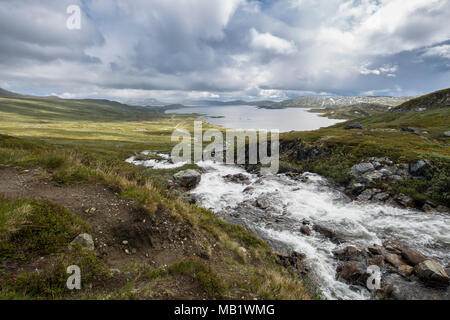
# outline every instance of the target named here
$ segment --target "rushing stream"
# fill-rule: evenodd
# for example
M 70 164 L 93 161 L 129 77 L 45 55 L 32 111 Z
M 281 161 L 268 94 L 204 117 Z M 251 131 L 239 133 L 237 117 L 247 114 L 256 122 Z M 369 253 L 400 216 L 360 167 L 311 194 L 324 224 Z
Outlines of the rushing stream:
M 385 239 L 396 239 L 447 266 L 450 259 L 450 217 L 446 214 L 427 214 L 419 211 L 400 209 L 382 205 L 351 202 L 341 193 L 329 185 L 326 180 L 315 174 L 306 174 L 300 179 L 292 179 L 285 175 L 268 176 L 264 177 L 248 173 L 241 167 L 205 162 L 198 164 L 207 172 L 202 175 L 201 183 L 190 193 L 197 199 L 197 204 L 211 210 L 227 222 L 243 225 L 265 240 L 275 249 L 292 249 L 307 256 L 305 261 L 312 276 L 320 288 L 324 297 L 328 299 L 370 299 L 370 292 L 363 287 L 351 286 L 336 279 L 336 269 L 338 262 L 333 255 L 333 251 L 346 245 L 351 244 L 366 246 L 374 244 L 380 245 Z M 313 231 L 311 236 L 303 235 L 299 230 L 304 223 L 314 226 L 318 225 L 331 229 L 342 242 L 339 244 Z M 398 276 L 388 279 L 409 293 L 415 291 L 414 285 Z M 246 183 L 236 183 L 224 178 L 226 175 L 242 174 L 250 178 Z M 257 199 L 262 199 L 270 206 L 262 209 L 255 204 Z M 449 298 L 449 290 L 440 293 L 440 298 Z M 421 288 L 422 292 L 429 289 Z M 413 295 L 408 298 L 419 297 Z

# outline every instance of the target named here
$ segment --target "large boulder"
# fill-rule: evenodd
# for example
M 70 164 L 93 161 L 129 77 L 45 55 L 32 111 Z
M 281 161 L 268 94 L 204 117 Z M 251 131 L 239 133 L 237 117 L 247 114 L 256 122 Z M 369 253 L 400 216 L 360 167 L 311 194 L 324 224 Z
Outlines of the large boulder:
M 94 242 L 92 236 L 88 234 L 84 233 L 79 235 L 70 243 L 70 247 L 76 246 L 77 245 L 81 246 L 82 249 L 93 251 L 95 248 Z
M 438 262 L 434 260 L 427 260 L 415 266 L 414 272 L 421 280 L 430 285 L 449 286 L 449 277 L 442 265 Z
M 182 187 L 189 189 L 193 189 L 194 188 L 200 183 L 201 179 L 201 175 L 198 171 L 194 170 L 186 170 L 177 173 L 174 175 L 174 179 L 176 183 Z

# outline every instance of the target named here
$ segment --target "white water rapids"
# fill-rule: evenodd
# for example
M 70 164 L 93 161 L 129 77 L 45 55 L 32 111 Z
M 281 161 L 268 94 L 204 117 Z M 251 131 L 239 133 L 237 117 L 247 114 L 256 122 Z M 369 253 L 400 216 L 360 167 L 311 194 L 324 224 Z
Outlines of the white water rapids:
M 205 170 L 200 183 L 191 193 L 196 199 L 198 205 L 211 210 L 226 221 L 247 227 L 274 247 L 294 250 L 307 256 L 305 262 L 313 279 L 319 287 L 325 299 L 370 299 L 370 292 L 364 288 L 349 285 L 336 279 L 336 269 L 338 262 L 333 256 L 333 251 L 346 245 L 351 244 L 366 246 L 376 244 L 381 245 L 384 240 L 391 239 L 399 240 L 409 247 L 441 262 L 444 266 L 448 265 L 450 258 L 450 216 L 446 214 L 427 214 L 422 212 L 395 208 L 380 204 L 363 204 L 346 201 L 342 193 L 330 187 L 326 180 L 315 174 L 305 174 L 305 182 L 282 175 L 261 177 L 248 173 L 240 167 L 206 162 L 197 164 Z M 339 245 L 313 231 L 310 237 L 303 234 L 299 231 L 304 222 L 313 225 L 319 225 L 332 230 L 337 237 L 345 242 Z M 229 182 L 224 175 L 244 174 L 250 179 L 248 184 Z M 270 204 L 270 208 L 263 210 L 256 207 L 255 203 L 256 199 L 264 199 Z M 172 168 L 164 159 L 161 164 L 149 163 L 150 168 Z M 146 164 L 131 160 L 127 160 L 136 164 Z
M 315 233 L 310 236 L 303 235 L 299 230 L 305 219 L 313 225 L 317 224 L 333 230 L 338 237 L 352 244 L 368 245 L 377 244 L 381 245 L 383 240 L 390 239 L 400 240 L 409 246 L 447 265 L 450 257 L 450 216 L 443 214 L 426 214 L 422 212 L 395 208 L 383 205 L 350 203 L 343 200 L 342 194 L 330 188 L 324 179 L 315 174 L 305 174 L 309 178 L 307 182 L 293 180 L 284 175 L 260 178 L 258 176 L 249 174 L 239 167 L 208 162 L 198 164 L 207 170 L 197 188 L 191 192 L 198 199 L 198 204 L 215 212 L 226 220 L 243 224 L 268 241 L 284 245 L 306 255 L 306 262 L 326 299 L 370 299 L 370 292 L 363 288 L 355 288 L 336 280 L 337 261 L 333 257 L 333 250 L 342 247 Z M 243 210 L 236 210 L 243 202 L 252 206 L 257 198 L 263 198 L 271 204 L 270 213 L 262 213 L 254 218 L 250 217 L 253 213 L 243 214 Z M 241 173 L 250 177 L 250 185 L 239 184 L 226 181 L 223 177 L 230 174 L 234 175 Z M 244 190 L 250 186 L 254 188 L 251 192 Z

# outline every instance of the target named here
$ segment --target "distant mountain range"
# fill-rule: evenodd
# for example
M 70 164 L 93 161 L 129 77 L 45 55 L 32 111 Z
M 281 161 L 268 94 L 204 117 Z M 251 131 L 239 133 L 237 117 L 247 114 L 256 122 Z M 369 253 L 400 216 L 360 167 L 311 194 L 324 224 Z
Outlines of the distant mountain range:
M 398 106 L 412 98 L 413 97 L 400 97 L 378 96 L 367 96 L 345 97 L 331 97 L 309 96 L 303 96 L 298 98 L 277 102 L 269 102 L 263 103 L 259 102 L 257 105 L 262 108 L 274 109 L 293 108 L 337 108 L 347 106 L 366 104 L 375 105 L 382 105 L 388 107 L 393 107 Z
M 271 109 L 296 108 L 330 109 L 339 108 L 344 106 L 365 105 L 377 105 L 389 107 L 396 107 L 414 97 L 399 97 L 377 96 L 340 97 L 303 96 L 296 98 L 279 102 L 273 101 L 252 101 L 252 102 L 241 100 L 226 101 L 206 100 L 185 100 L 175 104 L 168 104 L 153 98 L 137 99 L 129 99 L 121 100 L 121 103 L 128 105 L 146 107 L 162 107 L 179 108 L 193 106 L 201 107 L 220 106 L 245 105 L 258 106 L 256 107 Z M 61 99 L 55 96 L 45 97 L 41 97 L 19 94 L 5 90 L 0 88 L 0 97 L 11 98 Z M 110 101 L 104 99 L 102 101 Z

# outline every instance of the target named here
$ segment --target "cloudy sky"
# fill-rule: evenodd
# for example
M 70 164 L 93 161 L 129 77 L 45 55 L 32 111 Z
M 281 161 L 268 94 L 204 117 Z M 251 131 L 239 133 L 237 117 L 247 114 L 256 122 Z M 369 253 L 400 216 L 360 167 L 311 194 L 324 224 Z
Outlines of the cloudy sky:
M 17 92 L 45 95 L 54 94 L 64 97 L 104 97 L 124 100 L 138 98 L 155 98 L 169 102 L 185 99 L 281 99 L 302 95 L 324 94 L 341 95 L 414 95 L 450 87 L 450 0 L 177 0 L 0 0 L 0 87 Z M 81 9 L 81 30 L 67 29 L 68 5 L 78 5 Z

